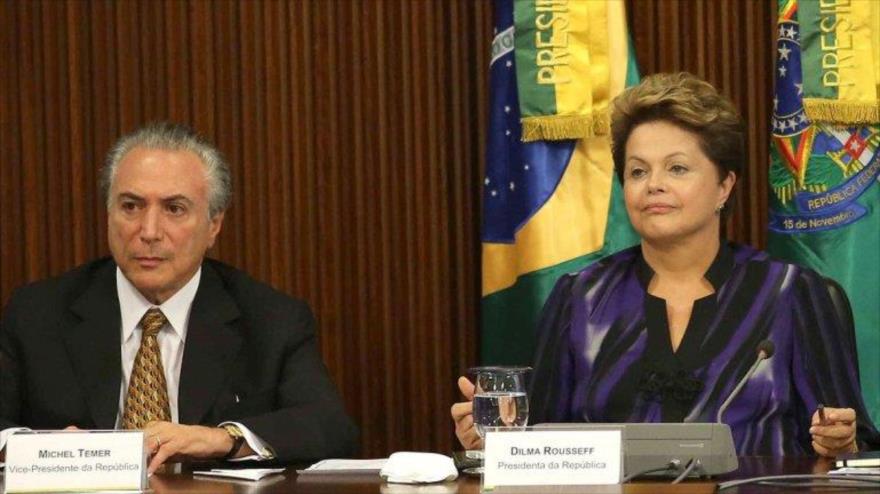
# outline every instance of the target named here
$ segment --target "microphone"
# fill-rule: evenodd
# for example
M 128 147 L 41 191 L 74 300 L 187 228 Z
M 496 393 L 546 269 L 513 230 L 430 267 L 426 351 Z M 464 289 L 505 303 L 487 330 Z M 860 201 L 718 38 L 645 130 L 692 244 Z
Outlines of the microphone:
M 754 363 L 742 379 L 738 383 L 726 400 L 722 404 L 718 410 L 716 417 L 716 423 L 722 423 L 722 416 L 733 400 L 739 393 L 747 381 L 754 373 L 761 362 L 772 357 L 775 350 L 775 346 L 772 341 L 765 339 L 757 345 L 757 357 Z

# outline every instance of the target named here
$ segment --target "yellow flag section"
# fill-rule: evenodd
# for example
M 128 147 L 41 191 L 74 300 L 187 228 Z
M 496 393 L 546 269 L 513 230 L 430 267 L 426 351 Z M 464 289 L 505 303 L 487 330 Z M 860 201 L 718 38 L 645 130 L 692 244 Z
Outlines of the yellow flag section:
M 811 121 L 846 124 L 873 123 L 880 121 L 880 0 L 820 0 L 799 2 L 798 20 L 801 28 L 804 104 L 805 112 Z
M 569 163 L 555 191 L 543 206 L 516 232 L 514 244 L 483 243 L 483 297 L 514 285 L 519 276 L 561 263 L 599 250 L 603 247 L 612 192 L 613 170 L 609 135 L 605 134 L 580 140 L 576 145 Z M 607 38 L 608 53 L 603 57 L 596 57 L 604 63 L 584 66 L 580 74 L 606 81 L 602 84 L 592 84 L 593 88 L 607 86 L 602 107 L 603 119 L 608 122 L 608 100 L 621 92 L 625 85 L 629 50 L 623 3 L 613 0 L 605 2 L 576 2 L 580 4 L 598 4 L 604 7 L 606 23 L 601 31 Z M 566 84 L 558 84 L 555 92 L 564 98 L 571 97 L 584 88 L 583 84 L 572 84 L 570 88 L 560 88 Z M 620 63 L 609 64 L 609 58 Z
M 611 42 L 609 35 L 609 16 L 622 9 L 618 2 L 571 0 L 516 0 L 515 5 L 516 58 L 523 141 L 574 139 L 607 134 L 609 125 L 607 109 L 609 98 L 609 53 Z

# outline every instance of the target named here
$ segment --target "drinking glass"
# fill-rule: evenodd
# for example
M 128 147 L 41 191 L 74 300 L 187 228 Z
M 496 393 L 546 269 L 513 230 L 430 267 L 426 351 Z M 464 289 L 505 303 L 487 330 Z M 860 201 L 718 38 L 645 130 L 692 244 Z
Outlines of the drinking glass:
M 524 428 L 528 424 L 529 406 L 525 383 L 525 374 L 532 369 L 528 367 L 487 366 L 470 368 L 469 373 L 474 379 L 475 391 L 473 401 L 473 417 L 476 430 L 480 438 L 485 438 L 486 429 L 492 427 Z M 467 456 L 471 458 L 482 458 L 482 451 L 468 451 Z M 482 467 L 467 470 L 467 473 L 482 473 Z

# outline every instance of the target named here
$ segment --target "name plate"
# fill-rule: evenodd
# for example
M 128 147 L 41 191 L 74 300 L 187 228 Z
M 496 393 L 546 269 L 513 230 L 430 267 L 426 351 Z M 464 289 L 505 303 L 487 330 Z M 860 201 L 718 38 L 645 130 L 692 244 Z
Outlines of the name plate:
M 147 452 L 142 431 L 31 431 L 17 433 L 9 437 L 6 447 L 6 466 L 5 483 L 6 493 L 93 491 L 140 491 L 147 488 L 146 464 Z
M 502 486 L 520 486 L 597 485 L 620 484 L 622 474 L 622 431 L 618 427 L 601 430 L 571 431 L 531 430 L 510 431 L 502 429 L 488 430 L 485 439 L 485 451 L 483 489 L 489 490 Z

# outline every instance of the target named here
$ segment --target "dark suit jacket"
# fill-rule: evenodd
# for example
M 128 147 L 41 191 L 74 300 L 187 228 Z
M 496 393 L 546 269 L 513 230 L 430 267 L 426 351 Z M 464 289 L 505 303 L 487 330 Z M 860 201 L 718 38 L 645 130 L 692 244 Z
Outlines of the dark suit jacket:
M 179 423 L 213 425 L 228 420 L 239 421 L 274 447 L 280 463 L 350 456 L 356 448 L 356 432 L 327 373 L 316 345 L 313 316 L 307 304 L 289 297 L 218 261 L 205 260 L 190 316 L 179 386 Z M 17 425 L 40 429 L 58 429 L 72 424 L 85 429 L 112 429 L 117 418 L 121 378 L 121 319 L 115 279 L 116 264 L 107 257 L 82 266 L 59 277 L 21 287 L 13 294 L 0 322 L 0 430 Z

